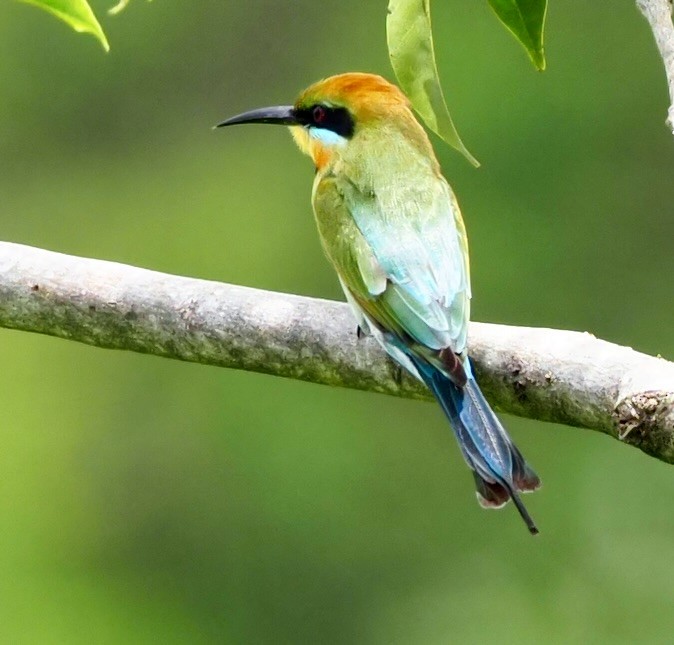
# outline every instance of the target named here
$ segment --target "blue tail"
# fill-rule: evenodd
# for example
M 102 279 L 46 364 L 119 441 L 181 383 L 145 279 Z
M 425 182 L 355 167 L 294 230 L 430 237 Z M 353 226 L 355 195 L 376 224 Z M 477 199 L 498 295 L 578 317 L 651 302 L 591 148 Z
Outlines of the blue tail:
M 415 365 L 425 383 L 436 397 L 449 420 L 459 443 L 463 455 L 474 475 L 478 500 L 483 507 L 500 508 L 511 498 L 531 534 L 538 534 L 538 529 L 517 493 L 535 491 L 540 485 L 540 479 L 528 465 L 485 399 L 472 374 L 468 362 L 464 364 L 468 378 L 465 386 L 459 387 L 435 367 L 419 360 L 414 360 Z

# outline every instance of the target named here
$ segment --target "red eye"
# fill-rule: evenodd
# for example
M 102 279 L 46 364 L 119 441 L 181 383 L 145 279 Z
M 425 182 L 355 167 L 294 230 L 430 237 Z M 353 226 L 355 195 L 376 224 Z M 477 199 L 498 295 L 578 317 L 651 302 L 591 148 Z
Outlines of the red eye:
M 318 105 L 313 108 L 312 113 L 312 118 L 315 124 L 319 124 L 323 123 L 326 118 L 326 111 L 324 107 Z

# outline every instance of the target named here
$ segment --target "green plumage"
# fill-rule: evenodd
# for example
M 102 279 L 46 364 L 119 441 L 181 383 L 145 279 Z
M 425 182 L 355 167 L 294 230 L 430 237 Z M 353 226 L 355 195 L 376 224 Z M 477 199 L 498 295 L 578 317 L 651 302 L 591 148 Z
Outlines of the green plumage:
M 467 464 L 473 472 L 478 500 L 485 507 L 499 508 L 511 498 L 532 534 L 538 531 L 518 495 L 536 489 L 540 483 L 489 406 L 476 384 L 466 352 L 470 291 L 467 239 L 458 204 L 438 165 L 428 137 L 413 116 L 408 101 L 400 90 L 379 76 L 351 72 L 321 80 L 302 93 L 294 105 L 258 109 L 232 117 L 220 125 L 250 122 L 288 124 L 299 147 L 312 157 L 317 168 L 312 200 L 322 246 L 338 275 L 345 294 L 362 329 L 370 331 L 391 357 L 425 383 L 433 392 L 449 420 Z
M 451 347 L 455 353 L 465 352 L 470 293 L 467 243 L 459 209 L 448 185 L 439 172 L 434 157 L 413 143 L 392 125 L 387 132 L 379 128 L 359 133 L 358 148 L 352 142 L 317 174 L 313 194 L 313 206 L 323 248 L 338 274 L 351 303 L 360 307 L 364 319 L 412 343 L 412 349 L 442 369 L 442 361 L 435 355 L 444 348 Z M 387 142 L 385 146 L 377 145 L 377 139 Z M 367 154 L 359 154 L 359 148 L 367 150 Z

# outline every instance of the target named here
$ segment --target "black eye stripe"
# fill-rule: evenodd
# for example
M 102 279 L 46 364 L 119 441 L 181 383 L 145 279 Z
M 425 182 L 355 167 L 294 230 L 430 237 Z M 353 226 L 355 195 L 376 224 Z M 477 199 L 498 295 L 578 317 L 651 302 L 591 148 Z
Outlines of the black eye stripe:
M 294 114 L 300 124 L 311 127 L 312 126 L 330 130 L 347 139 L 353 137 L 355 126 L 352 116 L 346 108 L 340 107 L 332 107 L 320 104 L 316 104 L 305 108 L 295 109 Z

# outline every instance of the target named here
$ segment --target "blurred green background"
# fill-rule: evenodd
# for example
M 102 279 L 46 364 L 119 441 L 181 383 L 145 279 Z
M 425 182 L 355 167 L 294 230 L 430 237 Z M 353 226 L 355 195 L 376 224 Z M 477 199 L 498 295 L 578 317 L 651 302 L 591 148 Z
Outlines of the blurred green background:
M 543 533 L 532 540 L 512 508 L 491 514 L 477 507 L 470 478 L 439 409 L 427 404 L 106 350 L 0 329 L 0 641 L 4 643 L 467 643 L 670 642 L 674 620 L 674 468 L 597 433 L 505 417 L 506 424 L 545 482 L 542 491 L 526 500 Z M 239 110 L 292 101 L 298 90 L 323 76 L 351 69 L 391 74 L 385 48 L 385 1 L 134 2 L 115 19 L 103 15 L 110 2 L 94 2 L 113 49 L 107 56 L 93 38 L 76 34 L 46 14 L 16 2 L 0 3 L 0 238 L 78 255 L 115 260 L 162 271 L 297 293 L 341 299 L 336 279 L 321 254 L 309 206 L 313 169 L 281 128 L 244 128 L 214 133 L 209 126 Z M 673 358 L 674 141 L 664 125 L 667 103 L 665 78 L 649 29 L 631 1 L 587 3 L 551 0 L 546 40 L 548 72 L 536 73 L 521 49 L 482 2 L 445 1 L 434 5 L 436 47 L 443 81 L 460 134 L 483 165 L 478 171 L 436 139 L 437 152 L 462 204 L 471 238 L 475 320 L 588 330 L 605 339 Z

